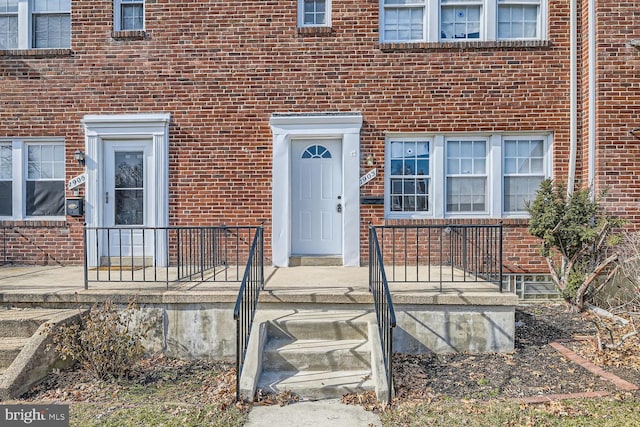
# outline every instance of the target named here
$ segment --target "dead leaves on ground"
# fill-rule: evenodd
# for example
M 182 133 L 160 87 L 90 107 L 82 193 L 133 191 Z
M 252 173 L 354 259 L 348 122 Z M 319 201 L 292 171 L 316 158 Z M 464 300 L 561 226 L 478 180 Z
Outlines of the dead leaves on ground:
M 283 391 L 278 393 L 265 392 L 261 389 L 256 390 L 256 395 L 254 399 L 253 404 L 257 406 L 267 406 L 278 405 L 281 407 L 297 402 L 300 400 L 299 396 L 292 392 L 288 390 Z
M 368 391 L 360 393 L 349 393 L 342 396 L 341 403 L 348 405 L 357 405 L 362 407 L 366 410 L 376 413 L 380 413 L 386 409 L 387 405 L 383 403 L 379 402 L 376 396 L 375 391 Z
M 617 322 L 613 319 L 597 316 L 596 314 L 591 314 L 590 319 L 597 328 L 597 335 L 591 340 L 582 340 L 574 345 L 577 352 L 601 366 L 610 366 L 630 368 L 640 372 L 640 335 L 638 326 L 632 317 L 627 317 L 628 322 L 624 324 Z

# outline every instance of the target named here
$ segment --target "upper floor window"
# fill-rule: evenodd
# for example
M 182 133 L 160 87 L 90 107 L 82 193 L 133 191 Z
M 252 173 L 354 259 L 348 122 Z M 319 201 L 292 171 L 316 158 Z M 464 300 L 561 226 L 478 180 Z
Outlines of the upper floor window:
M 330 26 L 330 14 L 331 0 L 298 0 L 298 26 L 301 27 L 326 26 Z
M 0 49 L 58 48 L 69 48 L 71 37 L 71 0 L 0 0 Z
M 144 30 L 144 0 L 115 0 L 114 7 L 114 25 L 116 31 Z
M 418 218 L 527 216 L 526 203 L 534 199 L 540 183 L 551 175 L 551 135 L 544 135 L 460 134 L 451 136 L 438 134 L 429 136 L 391 138 L 387 141 L 385 160 L 385 215 L 389 218 Z
M 0 217 L 9 217 L 16 219 L 42 217 L 59 217 L 64 216 L 65 184 L 65 167 L 64 144 L 57 141 L 21 140 L 0 143 Z
M 473 40 L 511 40 L 542 39 L 546 31 L 546 0 L 382 0 L 381 38 L 383 42 L 427 42 Z

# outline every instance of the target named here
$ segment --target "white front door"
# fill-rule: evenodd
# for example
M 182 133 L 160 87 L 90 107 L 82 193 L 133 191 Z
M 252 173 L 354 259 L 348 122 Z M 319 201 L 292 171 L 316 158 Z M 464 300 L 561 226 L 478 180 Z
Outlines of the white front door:
M 149 141 L 137 141 L 105 141 L 104 148 L 104 185 L 105 193 L 103 199 L 104 227 L 110 227 L 108 234 L 104 237 L 107 241 L 103 248 L 103 256 L 116 257 L 152 257 L 154 245 L 153 232 L 149 231 L 145 232 L 142 227 L 149 226 L 150 210 L 149 196 L 150 192 L 149 185 L 150 146 Z
M 291 255 L 342 255 L 342 149 L 340 140 L 318 139 L 320 140 L 293 140 L 291 148 Z

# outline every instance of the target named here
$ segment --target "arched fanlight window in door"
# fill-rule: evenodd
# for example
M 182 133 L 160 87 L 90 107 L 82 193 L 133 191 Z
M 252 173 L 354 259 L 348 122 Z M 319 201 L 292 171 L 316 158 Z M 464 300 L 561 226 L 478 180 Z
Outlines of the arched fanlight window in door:
M 331 152 L 325 147 L 321 145 L 313 145 L 306 148 L 301 157 L 303 159 L 321 158 L 326 159 L 332 158 Z

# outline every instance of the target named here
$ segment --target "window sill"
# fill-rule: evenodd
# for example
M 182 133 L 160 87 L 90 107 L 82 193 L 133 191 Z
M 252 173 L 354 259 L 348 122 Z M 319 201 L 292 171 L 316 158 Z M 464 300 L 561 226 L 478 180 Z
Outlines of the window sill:
M 311 26 L 307 27 L 298 27 L 297 30 L 298 35 L 309 36 L 314 36 L 329 35 L 333 34 L 333 29 L 329 26 Z
M 68 225 L 66 219 L 63 219 L 63 217 L 53 217 L 49 219 L 26 219 L 18 220 L 4 219 L 0 220 L 0 228 L 24 227 L 29 228 L 66 228 Z
M 451 42 L 394 42 L 390 43 L 384 42 L 380 43 L 380 49 L 385 52 L 420 51 L 447 50 L 451 50 L 455 49 L 462 50 L 478 50 L 501 49 L 520 49 L 543 48 L 549 48 L 554 44 L 549 40 L 505 40 L 503 41 L 473 41 Z
M 128 30 L 124 31 L 112 31 L 112 38 L 116 40 L 144 40 L 148 39 L 149 34 L 143 30 Z
M 44 58 L 51 57 L 72 56 L 74 52 L 70 49 L 64 48 L 57 49 L 20 49 L 0 50 L 0 57 L 8 57 L 31 58 Z

